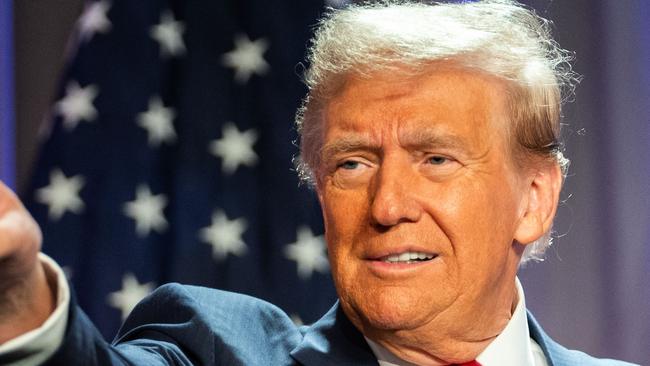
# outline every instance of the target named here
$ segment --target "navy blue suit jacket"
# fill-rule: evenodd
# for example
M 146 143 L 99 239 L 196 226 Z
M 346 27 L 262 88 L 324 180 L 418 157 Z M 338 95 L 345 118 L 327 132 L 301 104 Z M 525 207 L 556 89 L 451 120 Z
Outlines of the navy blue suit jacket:
M 351 323 L 337 304 L 317 322 L 310 326 L 297 327 L 285 313 L 273 305 L 249 296 L 205 288 L 170 284 L 161 287 L 140 303 L 125 322 L 112 344 L 105 342 L 88 318 L 74 303 L 71 307 L 68 326 L 63 344 L 46 365 L 266 365 L 377 365 L 377 361 L 362 335 Z M 620 361 L 596 359 L 580 352 L 567 350 L 549 338 L 530 314 L 528 319 L 531 336 L 543 349 L 550 366 L 606 366 L 631 365 Z

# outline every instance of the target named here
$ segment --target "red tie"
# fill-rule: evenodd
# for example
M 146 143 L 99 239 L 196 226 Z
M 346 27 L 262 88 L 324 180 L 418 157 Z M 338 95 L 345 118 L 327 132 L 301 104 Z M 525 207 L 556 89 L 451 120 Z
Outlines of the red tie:
M 481 364 L 476 361 L 470 361 L 460 364 L 454 364 L 449 366 L 481 366 Z

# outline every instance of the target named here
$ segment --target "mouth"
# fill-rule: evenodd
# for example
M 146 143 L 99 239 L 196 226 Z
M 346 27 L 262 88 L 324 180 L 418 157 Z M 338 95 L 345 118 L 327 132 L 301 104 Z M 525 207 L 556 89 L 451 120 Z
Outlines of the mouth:
M 438 254 L 415 251 L 406 251 L 404 252 L 391 254 L 374 259 L 374 260 L 384 262 L 390 264 L 415 264 L 429 261 L 435 259 Z
M 424 271 L 437 270 L 440 266 L 435 264 L 439 262 L 439 253 L 421 251 L 421 250 L 406 249 L 402 251 L 393 251 L 368 257 L 365 261 L 368 270 L 378 278 L 385 280 L 405 280 L 419 275 Z

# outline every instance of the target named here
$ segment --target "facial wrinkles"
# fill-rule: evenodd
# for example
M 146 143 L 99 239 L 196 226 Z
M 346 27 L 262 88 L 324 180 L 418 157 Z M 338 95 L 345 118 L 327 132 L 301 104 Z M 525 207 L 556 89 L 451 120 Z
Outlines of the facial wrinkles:
M 507 282 L 502 258 L 491 258 L 505 254 L 512 216 L 508 214 L 514 203 L 507 199 L 507 191 L 513 188 L 512 176 L 503 181 L 503 174 L 510 169 L 502 135 L 493 129 L 504 129 L 490 118 L 499 113 L 499 88 L 489 91 L 462 75 L 442 73 L 427 79 L 425 90 L 411 84 L 412 89 L 402 88 L 399 93 L 383 92 L 393 84 L 362 82 L 349 85 L 329 107 L 331 119 L 327 126 L 323 156 L 332 157 L 338 154 L 353 154 L 358 151 L 372 162 L 360 170 L 369 176 L 384 168 L 388 169 L 396 192 L 415 202 L 424 213 L 418 222 L 402 222 L 385 231 L 375 231 L 367 223 L 376 176 L 355 187 L 320 186 L 325 190 L 324 213 L 330 213 L 328 244 L 332 245 L 330 253 L 338 264 L 333 269 L 346 308 L 352 318 L 365 318 L 361 325 L 379 331 L 385 327 L 403 327 L 396 337 L 384 334 L 384 340 L 391 339 L 406 349 L 410 341 L 428 342 L 448 350 L 434 353 L 450 354 L 458 343 L 425 341 L 421 336 L 426 333 L 435 339 L 443 334 L 455 334 L 455 341 L 480 342 L 492 336 L 500 324 L 475 327 L 474 323 L 465 324 L 457 319 L 477 320 L 482 324 L 492 321 L 479 315 L 483 311 L 470 306 L 479 297 L 487 308 L 502 308 L 492 303 L 505 297 L 493 282 Z M 354 259 L 366 249 L 385 248 L 398 243 L 404 247 L 404 240 L 415 240 L 442 253 L 434 269 L 426 272 L 428 277 L 402 278 L 390 281 L 378 280 L 365 270 L 366 262 Z M 428 153 L 448 155 L 460 163 L 457 172 L 449 179 L 433 179 L 425 174 L 432 165 L 427 165 L 426 157 Z M 397 306 L 392 295 L 404 296 Z M 495 291 L 500 295 L 489 295 L 484 291 Z M 423 347 L 431 352 L 433 347 Z
M 336 128 L 335 138 L 324 147 L 323 152 L 326 161 L 339 154 L 352 153 L 358 151 L 369 152 L 381 164 L 386 164 L 386 159 L 392 159 L 393 155 L 413 154 L 421 151 L 452 150 L 455 158 L 459 159 L 461 164 L 468 165 L 468 180 L 473 175 L 480 174 L 486 170 L 483 166 L 488 159 L 490 152 L 489 145 L 481 144 L 479 138 L 475 138 L 476 141 L 469 142 L 458 137 L 452 132 L 443 131 L 435 128 L 435 123 L 431 123 L 407 120 L 399 110 L 396 114 L 393 108 L 393 113 L 397 115 L 395 119 L 386 123 L 380 121 L 376 122 L 382 127 L 373 129 L 374 135 L 358 127 L 351 122 L 336 124 L 344 128 Z M 429 198 L 426 194 L 418 196 L 419 189 L 410 189 L 410 194 L 425 204 Z M 447 230 L 444 225 L 441 229 L 449 234 L 454 230 Z M 418 182 L 409 182 L 409 187 L 413 187 Z M 449 193 L 454 195 L 453 186 Z M 458 200 L 448 199 L 447 201 L 454 202 Z M 370 187 L 367 195 L 371 197 Z M 453 207 L 446 207 L 446 209 L 456 209 Z M 421 125 L 427 126 L 422 129 Z M 360 227 L 359 232 L 364 230 Z
M 341 136 L 337 136 L 323 146 L 321 150 L 321 155 L 324 161 L 330 160 L 337 155 L 359 151 L 367 151 L 372 152 L 378 156 L 383 156 L 387 150 L 393 150 L 394 147 L 413 152 L 442 149 L 452 151 L 474 159 L 480 159 L 488 151 L 469 153 L 470 147 L 468 142 L 451 133 L 446 132 L 434 127 L 435 123 L 425 122 L 421 123 L 406 121 L 398 121 L 393 123 L 378 123 L 386 126 L 373 135 L 369 132 L 359 131 L 351 125 L 350 131 L 339 128 L 336 134 Z
M 479 175 L 486 177 L 494 173 L 494 169 L 502 169 L 506 167 L 497 165 L 503 163 L 494 157 L 499 151 L 490 145 L 484 144 L 471 153 L 469 158 L 465 161 L 465 167 L 463 179 L 471 181 L 476 181 Z M 455 243 L 457 238 L 453 235 L 457 230 L 448 225 L 454 225 L 450 221 L 446 227 L 447 221 L 443 220 L 436 220 L 436 210 L 430 210 L 430 212 L 441 229 L 450 240 Z M 453 186 L 443 194 L 449 202 L 462 202 L 462 200 L 454 199 L 453 194 Z M 441 209 L 442 213 L 448 213 L 455 208 L 447 206 Z M 478 191 L 486 188 L 483 184 L 475 186 Z M 451 248 L 454 252 L 456 256 L 456 246 L 452 245 Z M 454 299 L 455 303 L 462 295 L 460 293 L 458 298 Z M 489 194 L 489 192 L 483 192 L 483 194 Z
M 367 134 L 353 133 L 346 133 L 343 137 L 337 138 L 333 141 L 326 143 L 321 150 L 322 161 L 327 162 L 335 159 L 337 156 L 350 153 L 365 151 L 372 152 L 379 156 L 380 145 L 373 143 Z

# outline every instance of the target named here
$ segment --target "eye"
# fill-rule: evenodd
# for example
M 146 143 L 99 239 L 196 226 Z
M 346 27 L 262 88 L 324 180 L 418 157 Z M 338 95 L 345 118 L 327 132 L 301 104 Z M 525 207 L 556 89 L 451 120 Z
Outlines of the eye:
M 345 161 L 339 165 L 340 168 L 348 170 L 353 170 L 358 168 L 359 166 L 359 162 L 351 160 L 346 160 L 348 161 Z
M 429 163 L 433 165 L 441 165 L 449 161 L 449 159 L 443 156 L 432 156 L 428 158 L 428 163 Z
M 435 181 L 447 179 L 453 176 L 462 166 L 455 158 L 449 156 L 436 154 L 428 154 L 421 160 L 420 167 L 422 174 Z
M 352 158 L 341 158 L 337 163 L 334 170 L 329 173 L 329 175 L 333 184 L 340 189 L 354 189 L 359 188 L 368 183 L 373 171 L 373 163 L 362 157 L 356 157 Z

